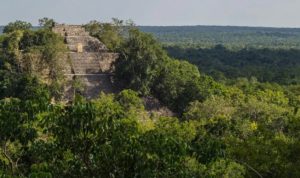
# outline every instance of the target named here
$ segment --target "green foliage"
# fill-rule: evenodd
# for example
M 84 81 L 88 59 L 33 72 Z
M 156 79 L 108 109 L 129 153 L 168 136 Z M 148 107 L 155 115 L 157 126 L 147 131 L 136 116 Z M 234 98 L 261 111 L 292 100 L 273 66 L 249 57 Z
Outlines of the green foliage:
M 229 98 L 225 96 L 211 96 L 202 102 L 198 101 L 191 104 L 182 116 L 185 121 L 180 121 L 176 118 L 163 117 L 153 121 L 152 128 L 144 124 L 147 119 L 141 117 L 142 103 L 137 93 L 131 90 L 125 90 L 117 95 L 109 95 L 101 94 L 98 99 L 90 101 L 77 97 L 73 104 L 66 106 L 57 104 L 43 108 L 38 105 L 33 110 L 34 102 L 29 102 L 24 108 L 22 101 L 14 99 L 3 100 L 1 114 L 1 127 L 7 131 L 2 134 L 3 139 L 7 135 L 17 138 L 10 141 L 10 152 L 14 159 L 21 158 L 22 168 L 14 169 L 14 174 L 24 173 L 29 176 L 68 177 L 205 177 L 255 177 L 259 176 L 268 177 L 298 177 L 297 160 L 294 156 L 299 156 L 296 151 L 299 146 L 299 116 L 293 115 L 293 111 L 286 101 L 287 97 L 282 93 L 275 91 L 256 89 L 256 95 L 249 95 L 246 99 L 242 98 L 237 103 L 236 98 Z M 8 161 L 6 172 L 10 172 Z M 26 161 L 25 157 L 30 157 L 30 161 Z M 30 122 L 33 127 L 27 127 Z
M 21 30 L 28 30 L 33 27 L 32 26 L 30 23 L 22 21 L 17 20 L 17 21 L 9 23 L 8 25 L 4 27 L 3 32 L 4 33 L 10 33 L 14 31 Z
M 223 178 L 243 178 L 245 174 L 245 168 L 241 165 L 237 163 L 234 162 L 221 159 L 222 160 L 216 160 L 218 161 L 211 163 L 209 169 L 209 174 L 208 172 L 209 177 L 216 178 L 222 177 Z
M 150 94 L 152 88 L 155 81 L 159 74 L 161 65 L 167 57 L 166 53 L 162 49 L 160 45 L 153 39 L 151 35 L 146 34 L 142 33 L 136 29 L 132 29 L 129 33 L 129 37 L 126 41 L 120 53 L 119 61 L 116 67 L 117 77 L 123 81 L 129 87 L 135 90 L 137 90 L 142 94 Z
M 25 101 L 26 100 L 31 100 L 39 103 L 44 106 L 50 99 L 50 94 L 47 86 L 39 81 L 38 78 L 28 75 L 22 76 L 14 74 L 10 74 L 5 71 L 0 71 L 4 74 L 2 76 L 1 74 L 0 87 L 0 98 L 11 97 L 15 97 Z
M 236 110 L 231 101 L 227 99 L 227 100 L 223 97 L 213 96 L 213 95 L 203 102 L 196 101 L 191 103 L 189 107 L 187 107 L 187 111 L 184 116 L 184 118 L 188 119 L 199 120 L 197 119 L 202 119 L 206 120 L 217 117 L 223 117 L 227 118 L 232 117 L 232 116 Z
M 31 142 L 37 137 L 37 131 L 34 127 L 33 124 L 36 118 L 33 116 L 34 108 L 35 110 L 33 103 L 29 102 L 23 102 L 18 99 L 12 98 L 7 98 L 0 101 L 0 126 L 1 134 L 0 138 L 1 142 L 0 141 L 1 146 L 0 150 L 3 157 L 1 155 L 0 159 L 2 163 L 2 167 L 8 172 L 13 175 L 18 175 L 20 167 L 26 167 L 26 165 L 22 165 L 22 161 L 24 161 L 22 158 L 23 154 L 26 150 Z
M 160 99 L 165 104 L 175 111 L 181 114 L 187 105 L 191 102 L 197 100 L 204 101 L 210 94 L 221 95 L 226 95 L 225 87 L 217 83 L 209 77 L 205 76 L 201 76 L 197 68 L 189 63 L 184 61 L 180 61 L 169 58 L 158 42 L 150 35 L 142 33 L 136 29 L 129 30 L 129 37 L 125 41 L 124 45 L 120 53 L 120 58 L 116 65 L 117 78 L 124 83 L 126 88 L 127 87 L 137 91 L 142 95 L 153 95 Z
M 142 169 L 141 177 L 188 177 L 193 175 L 197 177 L 203 175 L 205 167 L 196 161 L 191 158 L 189 153 L 190 149 L 189 144 L 194 139 L 195 135 L 195 129 L 191 123 L 185 123 L 181 124 L 176 118 L 161 118 L 156 124 L 154 129 L 149 131 L 144 134 L 141 140 L 143 147 L 143 159 L 139 163 Z M 193 170 L 191 166 L 194 166 L 198 168 L 197 170 Z M 193 163 L 189 162 L 193 160 Z
M 123 91 L 119 93 L 116 99 L 117 99 L 120 104 L 128 110 L 132 108 L 134 108 L 143 109 L 144 107 L 142 100 L 141 100 L 137 94 L 137 93 L 132 90 L 123 90 Z
M 200 78 L 200 74 L 197 68 L 189 63 L 185 61 L 181 62 L 177 60 L 171 60 L 169 59 L 164 65 L 159 77 L 158 78 L 155 85 L 155 89 L 156 96 L 158 96 L 164 103 L 168 103 L 169 106 L 177 110 L 182 109 L 183 106 L 179 106 L 181 105 L 179 104 L 184 102 L 180 100 L 184 98 L 185 98 L 184 93 L 186 88 L 188 84 L 195 80 L 195 79 Z
M 23 76 L 25 77 L 21 77 L 16 83 L 15 81 L 16 86 L 13 86 L 15 87 L 10 90 L 14 92 L 16 92 L 11 95 L 18 98 L 19 98 L 23 100 L 41 100 L 41 104 L 46 101 L 50 99 L 49 92 L 45 85 L 41 84 L 36 77 L 27 76 Z
M 8 62 L 13 64 L 16 65 L 18 59 L 19 60 L 21 58 L 21 54 L 19 50 L 19 43 L 23 36 L 23 31 L 17 30 L 4 37 L 3 41 L 1 47 L 2 45 L 4 56 L 5 54 L 8 55 L 10 57 L 15 59 L 17 61 L 13 62 L 10 60 L 6 62 Z
M 63 86 L 63 75 L 62 71 L 64 63 L 63 64 L 64 52 L 67 50 L 62 38 L 56 34 L 47 29 L 40 29 L 42 30 L 32 31 L 28 30 L 22 31 L 18 30 L 4 36 L 1 46 L 3 50 L 1 57 L 0 73 L 2 73 L 0 84 L 1 88 L 0 96 L 17 96 L 13 93 L 21 93 L 17 88 L 21 86 L 15 86 L 16 83 L 21 82 L 22 78 L 30 77 L 33 78 L 38 77 L 38 83 L 42 83 L 47 84 L 50 88 L 51 96 L 59 98 L 62 84 Z
M 54 28 L 54 26 L 56 22 L 55 23 L 54 19 L 49 19 L 51 18 L 43 17 L 45 18 L 39 19 L 39 25 L 42 26 L 47 29 L 51 29 L 53 26 Z
M 97 38 L 106 45 L 107 48 L 113 51 L 117 51 L 120 50 L 122 44 L 124 39 L 124 35 L 126 28 L 127 28 L 134 25 L 129 22 L 124 23 L 124 21 L 113 18 L 111 23 L 101 23 L 97 21 L 92 21 L 85 25 L 86 30 L 93 36 Z

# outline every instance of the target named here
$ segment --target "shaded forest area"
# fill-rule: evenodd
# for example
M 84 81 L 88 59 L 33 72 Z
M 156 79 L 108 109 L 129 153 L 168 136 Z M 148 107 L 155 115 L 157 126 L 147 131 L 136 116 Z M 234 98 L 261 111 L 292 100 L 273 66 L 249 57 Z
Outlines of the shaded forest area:
M 186 48 L 178 46 L 169 46 L 165 48 L 170 56 L 180 59 L 186 59 L 190 62 L 198 66 L 201 71 L 213 77 L 217 80 L 224 80 L 225 78 L 232 79 L 243 77 L 250 79 L 251 77 L 255 77 L 259 82 L 272 82 L 285 85 L 294 84 L 299 84 L 300 80 L 300 50 L 296 49 L 258 49 L 252 48 L 236 50 L 231 50 L 227 49 L 221 45 L 218 45 L 213 48 Z

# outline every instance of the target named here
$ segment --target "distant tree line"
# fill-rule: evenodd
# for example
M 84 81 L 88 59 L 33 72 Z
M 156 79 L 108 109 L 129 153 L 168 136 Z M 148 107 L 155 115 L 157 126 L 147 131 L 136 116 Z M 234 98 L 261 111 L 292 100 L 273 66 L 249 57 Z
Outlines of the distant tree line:
M 152 27 L 144 26 L 140 26 L 139 29 L 144 32 L 153 34 L 159 41 L 167 45 L 179 45 L 187 47 L 201 47 L 210 48 L 216 45 L 220 44 L 230 49 L 251 48 L 255 48 L 288 49 L 293 48 L 300 49 L 300 28 L 278 28 L 256 27 L 245 27 L 223 26 L 174 26 L 162 27 L 156 26 Z

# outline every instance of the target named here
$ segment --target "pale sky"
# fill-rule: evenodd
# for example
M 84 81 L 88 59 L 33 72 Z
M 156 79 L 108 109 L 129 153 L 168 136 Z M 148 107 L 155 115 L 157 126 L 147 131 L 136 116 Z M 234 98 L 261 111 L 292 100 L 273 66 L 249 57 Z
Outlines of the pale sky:
M 78 24 L 83 24 L 93 20 L 107 21 L 113 17 L 124 19 L 132 19 L 138 25 L 227 25 L 250 26 L 294 27 L 300 27 L 300 0 L 0 0 L 0 25 L 4 25 L 12 21 L 21 20 L 30 22 L 36 26 L 39 18 L 46 17 L 52 18 L 61 23 Z

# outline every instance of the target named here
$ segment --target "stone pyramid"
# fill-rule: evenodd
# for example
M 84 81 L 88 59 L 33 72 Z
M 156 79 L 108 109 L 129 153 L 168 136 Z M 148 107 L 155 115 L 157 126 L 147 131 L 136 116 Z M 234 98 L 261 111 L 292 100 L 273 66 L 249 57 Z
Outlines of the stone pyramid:
M 76 25 L 55 25 L 52 30 L 54 32 L 64 37 L 65 42 L 69 49 L 68 56 L 69 63 L 64 68 L 64 72 L 68 83 L 65 90 L 65 99 L 70 100 L 72 99 L 77 89 L 80 93 L 88 99 L 91 99 L 97 97 L 101 91 L 108 93 L 114 92 L 115 88 L 113 84 L 112 78 L 114 70 L 113 64 L 118 57 L 118 54 L 109 52 L 106 46 L 102 42 L 95 38 L 89 35 L 82 26 Z M 79 81 L 82 86 L 80 91 L 78 88 L 74 87 L 74 83 Z

